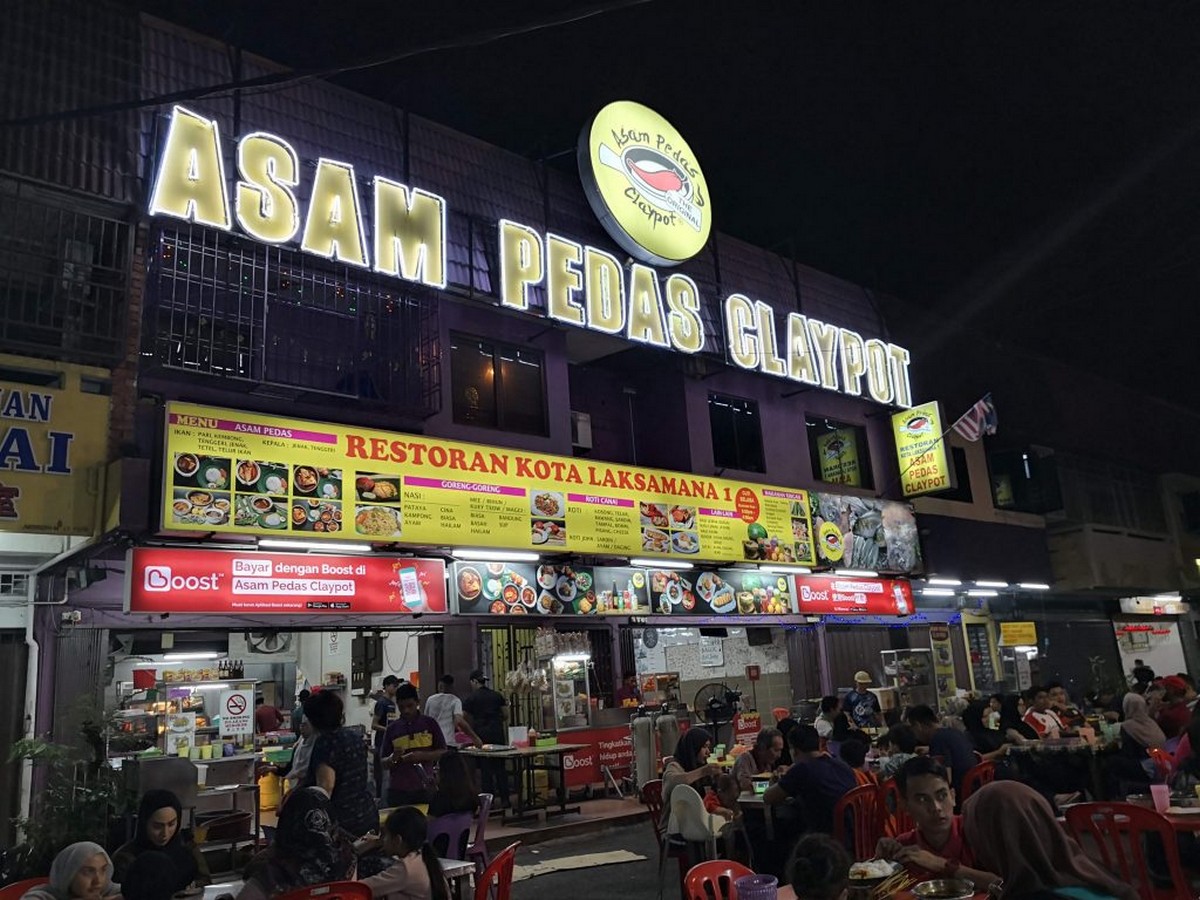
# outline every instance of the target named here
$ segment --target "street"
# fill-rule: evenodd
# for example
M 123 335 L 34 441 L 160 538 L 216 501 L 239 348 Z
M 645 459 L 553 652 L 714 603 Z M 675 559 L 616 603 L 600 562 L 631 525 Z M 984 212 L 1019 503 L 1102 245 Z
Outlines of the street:
M 625 850 L 645 856 L 646 860 L 562 871 L 537 876 L 531 879 L 513 883 L 513 900 L 533 900 L 537 898 L 570 898 L 576 900 L 616 896 L 624 898 L 654 898 L 657 894 L 657 871 L 658 853 L 651 824 L 647 820 L 613 827 L 597 833 L 568 837 L 519 849 L 516 866 L 531 866 L 588 854 L 596 854 Z M 673 900 L 677 895 L 670 876 L 676 871 L 673 867 L 668 873 L 668 887 L 664 893 L 666 900 Z

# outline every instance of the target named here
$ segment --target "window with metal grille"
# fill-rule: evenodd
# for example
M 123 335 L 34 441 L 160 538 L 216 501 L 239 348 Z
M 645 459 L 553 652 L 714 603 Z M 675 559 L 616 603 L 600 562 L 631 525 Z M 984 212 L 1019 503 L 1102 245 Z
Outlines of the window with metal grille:
M 286 248 L 259 244 L 212 228 L 186 227 L 160 230 L 152 247 L 143 346 L 144 359 L 163 368 L 387 404 L 394 411 L 421 416 L 433 415 L 440 407 L 440 358 L 435 296 L 405 290 L 398 282 Z
M 61 360 L 107 365 L 114 364 L 123 353 L 131 229 L 128 223 L 86 208 L 69 198 L 10 179 L 0 179 L 0 345 L 11 351 L 45 355 L 49 352 Z

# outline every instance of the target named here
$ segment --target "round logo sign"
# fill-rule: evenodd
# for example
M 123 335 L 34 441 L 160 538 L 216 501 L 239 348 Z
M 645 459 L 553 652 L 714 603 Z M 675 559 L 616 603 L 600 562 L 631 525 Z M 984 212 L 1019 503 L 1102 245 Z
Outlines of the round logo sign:
M 580 136 L 578 155 L 581 176 L 591 208 L 615 242 L 636 258 L 654 265 L 677 265 L 695 256 L 706 244 L 712 225 L 712 209 L 706 181 L 694 153 L 673 126 L 655 111 L 633 101 L 616 101 L 604 107 Z

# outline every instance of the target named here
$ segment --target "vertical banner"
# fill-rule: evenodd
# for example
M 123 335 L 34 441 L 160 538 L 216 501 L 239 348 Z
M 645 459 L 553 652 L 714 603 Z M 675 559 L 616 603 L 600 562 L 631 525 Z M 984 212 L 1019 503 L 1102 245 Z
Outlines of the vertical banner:
M 930 641 L 933 654 L 933 664 L 936 688 L 939 698 L 949 697 L 955 694 L 958 688 L 956 679 L 949 625 L 943 624 L 931 624 L 930 629 Z
M 857 447 L 857 439 L 853 429 L 839 429 L 817 437 L 816 442 L 822 482 L 861 486 L 861 475 Z
M 948 463 L 946 442 L 943 438 L 944 429 L 939 403 L 934 401 L 899 412 L 892 416 L 892 425 L 896 446 L 902 493 L 907 497 L 945 490 L 953 487 L 953 469 Z

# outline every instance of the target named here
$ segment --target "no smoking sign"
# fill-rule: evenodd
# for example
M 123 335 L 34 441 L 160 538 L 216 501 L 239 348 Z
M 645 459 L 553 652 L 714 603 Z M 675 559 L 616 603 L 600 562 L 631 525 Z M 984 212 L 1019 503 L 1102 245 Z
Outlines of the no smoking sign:
M 221 712 L 220 735 L 224 737 L 253 734 L 253 716 L 252 705 L 253 701 L 250 693 L 246 691 L 226 691 L 221 694 L 220 708 Z

